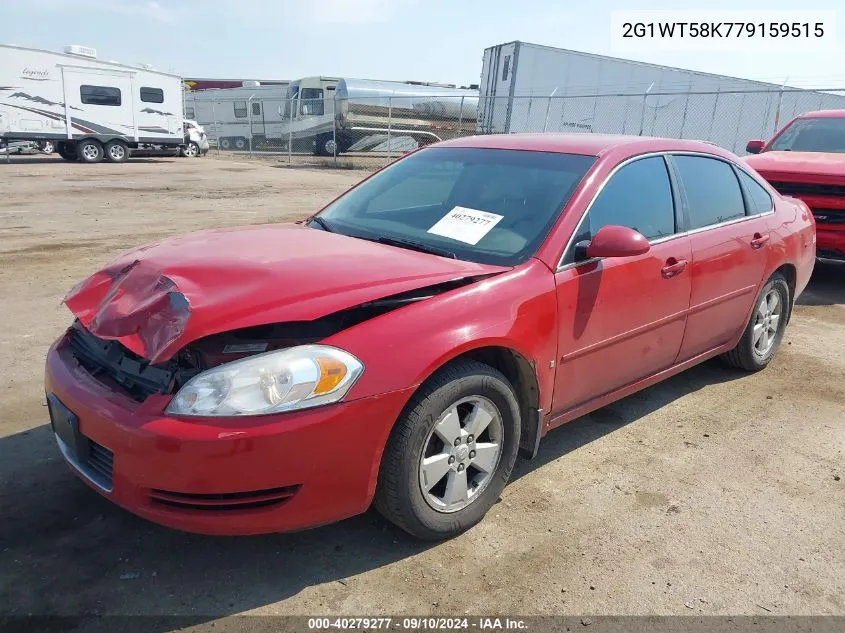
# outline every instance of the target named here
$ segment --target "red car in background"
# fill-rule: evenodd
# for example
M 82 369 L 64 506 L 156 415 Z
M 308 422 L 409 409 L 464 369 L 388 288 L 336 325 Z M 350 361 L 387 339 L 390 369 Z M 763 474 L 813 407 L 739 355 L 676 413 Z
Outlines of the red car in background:
M 745 161 L 782 194 L 802 199 L 811 209 L 817 225 L 817 249 L 819 257 L 845 261 L 845 110 L 829 110 L 804 113 L 791 121 L 767 143 L 760 140 L 750 141 L 746 149 L 755 156 L 745 157 Z
M 74 288 L 64 300 L 77 319 L 48 351 L 45 388 L 57 444 L 73 471 L 99 493 L 144 518 L 183 530 L 218 534 L 245 534 L 299 529 L 337 521 L 375 507 L 391 521 L 422 539 L 454 536 L 481 520 L 503 490 L 519 453 L 533 458 L 542 437 L 553 428 L 717 355 L 744 371 L 762 370 L 776 353 L 794 303 L 811 276 L 816 254 L 813 217 L 804 202 L 783 198 L 732 154 L 709 144 L 692 141 L 597 135 L 504 135 L 455 139 L 415 151 L 361 182 L 304 222 L 197 232 L 133 249 Z

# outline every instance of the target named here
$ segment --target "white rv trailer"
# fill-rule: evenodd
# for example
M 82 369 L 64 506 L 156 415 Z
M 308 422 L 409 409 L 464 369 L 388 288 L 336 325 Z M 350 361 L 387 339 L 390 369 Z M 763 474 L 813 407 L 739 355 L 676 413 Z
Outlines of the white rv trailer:
M 205 129 L 212 144 L 217 144 L 221 149 L 247 149 L 251 137 L 253 149 L 265 147 L 280 143 L 282 138 L 281 131 L 283 105 L 288 83 L 284 82 L 271 85 L 262 85 L 257 82 L 248 81 L 241 87 L 186 91 L 184 97 L 186 118 L 198 121 Z
M 69 46 L 61 53 L 0 44 L 0 142 L 6 143 L 17 140 L 52 141 L 63 159 L 96 162 L 104 159 L 114 162 L 125 161 L 132 149 L 149 146 L 177 148 L 184 143 L 182 89 L 182 80 L 178 76 L 157 71 L 145 66 L 132 66 L 97 59 L 95 49 L 79 46 Z
M 484 51 L 480 90 L 481 96 L 478 129 L 481 133 L 564 132 L 616 133 L 706 140 L 738 153 L 743 152 L 748 139 L 771 137 L 777 127 L 803 111 L 845 108 L 845 96 L 824 92 L 783 88 L 778 85 L 514 41 L 488 48 Z
M 415 145 L 423 145 L 460 135 L 462 131 L 474 131 L 478 108 L 478 91 L 433 84 L 327 77 L 308 77 L 291 82 L 286 96 L 281 133 L 283 143 L 290 142 L 293 148 L 325 155 L 353 151 L 370 150 L 384 145 L 388 135 L 409 140 Z

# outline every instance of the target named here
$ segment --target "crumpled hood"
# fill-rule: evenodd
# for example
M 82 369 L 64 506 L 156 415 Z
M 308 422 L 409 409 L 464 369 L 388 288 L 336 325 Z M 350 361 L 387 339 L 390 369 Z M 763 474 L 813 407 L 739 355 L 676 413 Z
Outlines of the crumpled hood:
M 264 324 L 311 320 L 369 301 L 455 279 L 501 272 L 507 268 L 444 258 L 291 224 L 270 225 L 203 231 L 175 237 L 127 251 L 103 269 L 75 286 L 63 301 L 84 326 L 101 338 L 119 340 L 128 349 L 156 363 L 166 360 L 187 343 L 211 334 Z
M 845 154 L 837 153 L 795 152 L 791 151 L 769 151 L 758 154 L 744 157 L 745 162 L 764 177 L 776 181 L 780 177 L 787 177 L 791 175 L 798 175 L 802 181 L 807 181 L 806 176 L 816 175 L 825 177 L 825 183 L 832 182 L 831 178 L 845 183 Z

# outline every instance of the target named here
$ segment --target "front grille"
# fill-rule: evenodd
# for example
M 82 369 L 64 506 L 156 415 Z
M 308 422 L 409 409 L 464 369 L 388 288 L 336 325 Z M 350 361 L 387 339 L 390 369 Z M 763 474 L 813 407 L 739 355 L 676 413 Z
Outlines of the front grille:
M 88 480 L 108 493 L 112 490 L 113 474 L 113 455 L 112 451 L 88 438 L 84 438 L 87 443 L 88 449 L 84 458 L 76 456 L 72 450 L 60 437 L 56 435 L 57 442 L 61 452 L 67 461 Z
M 280 505 L 290 500 L 300 490 L 298 485 L 261 490 L 231 493 L 204 494 L 198 493 L 182 493 L 156 489 L 150 490 L 150 501 L 154 505 L 183 510 L 200 511 L 243 511 Z
M 812 208 L 811 210 L 817 222 L 822 224 L 835 225 L 841 225 L 845 224 L 845 209 L 832 209 Z
M 112 386 L 116 386 L 136 401 L 142 402 L 150 395 L 158 393 L 168 393 L 174 373 L 160 366 L 152 365 L 146 360 L 130 351 L 118 342 L 101 339 L 92 334 L 77 322 L 69 331 L 69 347 L 74 358 L 95 378 L 106 378 Z
M 799 196 L 803 195 L 810 196 L 841 197 L 845 197 L 845 185 L 834 185 L 796 182 L 788 182 L 770 181 L 770 183 L 780 194 L 791 196 Z
M 112 485 L 113 471 L 113 455 L 112 451 L 105 447 L 100 445 L 93 441 L 89 440 L 90 447 L 88 457 L 84 464 L 82 464 L 83 468 L 87 470 L 86 475 L 106 489 L 111 489 Z

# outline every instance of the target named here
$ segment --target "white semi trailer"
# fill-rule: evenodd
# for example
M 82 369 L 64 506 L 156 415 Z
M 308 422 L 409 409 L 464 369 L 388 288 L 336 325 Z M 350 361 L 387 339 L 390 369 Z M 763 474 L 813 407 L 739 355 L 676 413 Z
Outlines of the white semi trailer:
M 609 57 L 515 41 L 487 48 L 483 54 L 478 125 L 479 133 L 559 132 L 583 132 L 629 134 L 706 140 L 741 154 L 748 139 L 771 137 L 777 126 L 803 111 L 845 107 L 845 96 L 826 92 L 791 89 L 778 85 Z
M 112 162 L 124 162 L 134 149 L 154 147 L 177 149 L 185 144 L 182 103 L 182 79 L 176 75 L 160 72 L 145 66 L 133 66 L 96 59 L 96 50 L 81 46 L 67 46 L 62 53 L 0 44 L 0 146 L 17 141 L 33 141 L 42 144 L 52 143 L 63 159 L 96 162 L 105 159 Z

